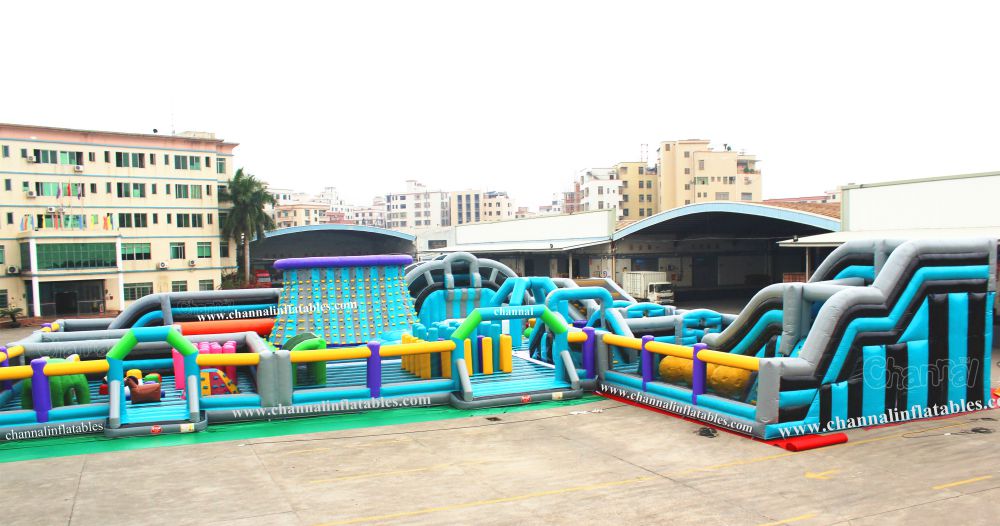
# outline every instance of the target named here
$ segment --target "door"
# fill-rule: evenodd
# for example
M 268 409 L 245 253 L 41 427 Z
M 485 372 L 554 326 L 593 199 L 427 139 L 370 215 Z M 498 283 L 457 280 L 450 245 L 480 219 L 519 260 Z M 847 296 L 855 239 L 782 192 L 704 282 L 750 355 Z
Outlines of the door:
M 77 301 L 78 295 L 75 290 L 66 290 L 55 293 L 55 307 L 57 315 L 78 314 L 78 308 Z
M 693 256 L 692 260 L 692 287 L 696 289 L 711 289 L 717 287 L 718 283 L 718 277 L 717 256 L 713 255 L 700 255 L 698 256 Z

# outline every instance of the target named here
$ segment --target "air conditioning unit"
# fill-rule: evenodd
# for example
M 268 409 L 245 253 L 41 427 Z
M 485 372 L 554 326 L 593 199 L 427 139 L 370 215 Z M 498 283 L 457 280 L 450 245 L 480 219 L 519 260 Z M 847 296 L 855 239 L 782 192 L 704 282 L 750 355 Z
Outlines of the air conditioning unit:
M 196 261 L 194 260 L 189 260 L 188 262 L 188 266 L 191 267 L 197 266 L 196 265 Z
M 158 268 L 162 270 L 168 268 L 168 263 L 164 261 L 158 263 Z
M 47 207 L 46 212 L 50 213 L 54 213 L 58 211 L 57 207 L 53 207 L 49 206 L 51 207 Z
M 20 269 L 18 267 L 14 266 L 8 266 L 6 270 L 7 274 L 12 275 L 16 275 L 20 273 Z
M 74 167 L 74 171 L 77 172 L 83 172 L 84 168 L 82 165 L 75 165 Z
M 37 195 L 35 191 L 33 190 L 29 190 L 26 194 L 28 198 L 35 198 Z
M 37 162 L 37 158 L 33 155 L 31 156 L 26 157 L 27 162 L 30 163 L 35 163 Z

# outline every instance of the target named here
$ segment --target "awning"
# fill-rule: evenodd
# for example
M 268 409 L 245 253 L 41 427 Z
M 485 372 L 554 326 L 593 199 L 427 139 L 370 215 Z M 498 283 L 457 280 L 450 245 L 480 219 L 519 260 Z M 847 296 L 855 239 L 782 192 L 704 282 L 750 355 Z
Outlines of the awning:
M 789 239 L 779 242 L 779 247 L 836 247 L 848 241 L 878 239 L 942 239 L 980 237 L 990 237 L 1000 240 L 1000 226 L 990 226 L 988 227 L 921 229 L 877 230 L 832 232 L 793 239 Z
M 597 245 L 610 242 L 609 236 L 600 236 L 598 237 L 550 240 L 510 241 L 451 245 L 441 248 L 428 250 L 432 252 L 467 252 L 475 254 L 488 253 L 546 252 L 558 252 Z

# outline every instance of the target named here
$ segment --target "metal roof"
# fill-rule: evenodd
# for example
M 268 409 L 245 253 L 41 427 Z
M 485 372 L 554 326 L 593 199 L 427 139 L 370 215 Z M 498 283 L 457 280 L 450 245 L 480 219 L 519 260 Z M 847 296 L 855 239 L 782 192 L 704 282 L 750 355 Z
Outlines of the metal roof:
M 1000 226 L 989 226 L 985 227 L 955 228 L 896 229 L 892 230 L 875 230 L 832 232 L 794 239 L 788 239 L 778 242 L 781 247 L 836 247 L 848 241 L 875 239 L 944 239 L 978 237 L 990 237 L 1000 240 Z
M 752 203 L 718 201 L 712 202 L 692 204 L 669 210 L 653 215 L 627 226 L 613 234 L 612 239 L 616 241 L 630 235 L 660 224 L 699 214 L 730 214 L 747 215 L 789 222 L 828 231 L 835 232 L 840 230 L 840 221 L 830 217 L 808 212 L 775 206 Z
M 328 223 L 330 224 L 307 225 L 277 229 L 265 233 L 265 239 L 276 237 L 289 234 L 325 231 L 358 232 L 375 234 L 394 237 L 412 242 L 416 239 L 416 236 L 392 230 L 368 226 Z

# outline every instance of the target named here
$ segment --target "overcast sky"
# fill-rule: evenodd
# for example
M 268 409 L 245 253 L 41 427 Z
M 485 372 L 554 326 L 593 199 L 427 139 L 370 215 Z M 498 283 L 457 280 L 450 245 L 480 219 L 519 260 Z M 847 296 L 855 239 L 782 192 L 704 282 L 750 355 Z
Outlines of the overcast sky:
M 763 161 L 765 197 L 809 195 L 846 183 L 1000 170 L 1000 46 L 996 34 L 999 3 L 829 2 L 824 8 L 813 2 L 415 2 L 240 3 L 202 2 L 11 2 L 3 8 L 5 72 L 0 80 L 0 122 L 137 132 L 203 130 L 238 143 L 236 164 L 277 186 L 313 191 L 334 184 L 348 200 L 363 204 L 416 178 L 433 187 L 509 190 L 521 205 L 537 205 L 569 184 L 576 170 L 638 159 L 645 142 L 653 159 L 658 140 L 705 138 L 756 154 Z

